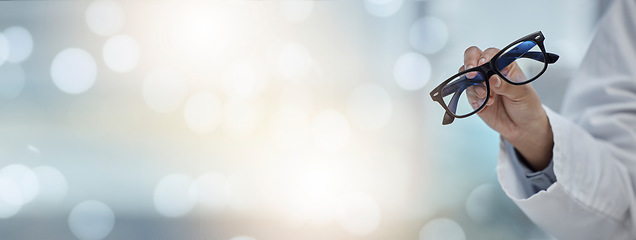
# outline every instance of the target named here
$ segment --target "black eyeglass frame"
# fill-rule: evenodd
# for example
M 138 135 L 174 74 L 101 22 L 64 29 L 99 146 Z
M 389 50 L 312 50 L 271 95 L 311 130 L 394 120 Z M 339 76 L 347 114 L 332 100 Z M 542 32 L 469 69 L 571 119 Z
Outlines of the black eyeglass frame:
M 431 99 L 437 102 L 446 110 L 442 124 L 445 125 L 452 123 L 455 118 L 464 118 L 472 115 L 478 112 L 485 107 L 485 103 L 489 100 L 490 94 L 487 94 L 485 101 L 481 106 L 468 114 L 458 115 L 452 112 L 444 102 L 443 97 L 443 90 L 450 82 L 458 77 L 470 72 L 478 72 L 484 77 L 484 81 L 487 89 L 486 93 L 490 93 L 489 79 L 492 75 L 496 74 L 509 84 L 516 85 L 521 85 L 529 83 L 535 80 L 543 74 L 546 70 L 548 65 L 557 61 L 559 57 L 557 54 L 546 52 L 543 42 L 544 42 L 545 38 L 541 31 L 538 31 L 527 35 L 509 44 L 501 50 L 489 61 L 479 66 L 464 70 L 452 76 L 443 82 L 430 92 Z M 542 62 L 544 63 L 543 69 L 534 77 L 523 82 L 515 82 L 508 79 L 498 70 L 496 65 L 498 58 L 512 47 L 524 41 L 532 41 L 538 46 L 543 54 L 544 58 Z

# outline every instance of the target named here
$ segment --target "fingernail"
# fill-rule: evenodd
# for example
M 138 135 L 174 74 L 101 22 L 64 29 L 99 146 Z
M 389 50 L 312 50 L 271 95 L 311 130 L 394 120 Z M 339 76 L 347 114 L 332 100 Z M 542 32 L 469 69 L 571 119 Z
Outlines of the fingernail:
M 498 88 L 501 86 L 501 79 L 497 76 L 496 75 L 496 80 L 495 87 Z
M 473 102 L 472 105 L 473 109 L 475 110 L 480 106 L 476 103 L 478 102 Z
M 481 58 L 478 63 L 480 65 L 484 63 L 485 63 L 486 59 L 485 58 Z
M 468 66 L 467 65 L 465 70 L 473 68 L 475 66 L 469 65 Z

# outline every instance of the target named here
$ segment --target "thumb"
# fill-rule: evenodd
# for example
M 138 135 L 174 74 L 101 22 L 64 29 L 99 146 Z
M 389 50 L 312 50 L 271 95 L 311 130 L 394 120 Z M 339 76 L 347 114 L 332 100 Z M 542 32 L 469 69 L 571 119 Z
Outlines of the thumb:
M 495 94 L 501 95 L 512 101 L 521 102 L 527 99 L 532 93 L 533 89 L 530 84 L 519 85 L 515 85 L 508 83 L 499 76 L 494 74 L 489 80 L 490 85 L 492 89 Z

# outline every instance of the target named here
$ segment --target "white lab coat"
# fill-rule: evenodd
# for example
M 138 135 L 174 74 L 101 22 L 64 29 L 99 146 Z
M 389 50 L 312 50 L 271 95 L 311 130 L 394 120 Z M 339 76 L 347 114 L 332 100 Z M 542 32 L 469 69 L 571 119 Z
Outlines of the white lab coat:
M 521 164 L 512 146 L 503 139 L 497 170 L 499 181 L 506 194 L 542 229 L 558 239 L 636 239 L 636 140 L 636 0 L 615 0 L 599 23 L 596 34 L 579 69 L 572 79 L 565 97 L 561 116 L 544 106 L 552 128 L 554 138 L 553 159 L 550 167 L 540 173 L 532 173 Z

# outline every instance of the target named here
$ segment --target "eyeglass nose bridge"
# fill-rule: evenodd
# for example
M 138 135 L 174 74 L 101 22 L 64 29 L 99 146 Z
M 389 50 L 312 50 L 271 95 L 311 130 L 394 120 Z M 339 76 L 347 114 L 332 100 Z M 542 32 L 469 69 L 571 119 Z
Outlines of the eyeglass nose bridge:
M 486 81 L 492 76 L 496 74 L 495 67 L 494 65 L 493 67 L 493 63 L 494 62 L 490 61 L 485 64 L 478 66 L 478 71 L 485 75 L 484 76 L 485 81 Z

